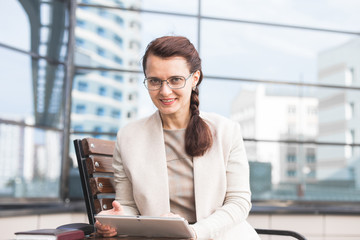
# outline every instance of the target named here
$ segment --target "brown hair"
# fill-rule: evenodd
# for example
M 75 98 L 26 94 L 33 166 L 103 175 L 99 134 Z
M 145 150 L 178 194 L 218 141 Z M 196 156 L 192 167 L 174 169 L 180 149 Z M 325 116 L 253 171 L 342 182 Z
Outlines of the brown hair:
M 200 76 L 194 91 L 192 89 L 190 104 L 191 117 L 185 132 L 185 149 L 188 155 L 193 156 L 202 156 L 212 145 L 213 140 L 212 138 L 212 134 L 209 127 L 203 119 L 199 115 L 199 90 L 198 88 L 203 78 L 201 67 L 201 60 L 197 51 L 191 42 L 187 38 L 179 36 L 165 36 L 156 39 L 150 42 L 143 57 L 142 66 L 145 74 L 147 59 L 150 54 L 160 57 L 165 58 L 176 56 L 183 57 L 186 61 L 190 69 L 190 73 L 196 72 L 198 69 L 200 72 Z

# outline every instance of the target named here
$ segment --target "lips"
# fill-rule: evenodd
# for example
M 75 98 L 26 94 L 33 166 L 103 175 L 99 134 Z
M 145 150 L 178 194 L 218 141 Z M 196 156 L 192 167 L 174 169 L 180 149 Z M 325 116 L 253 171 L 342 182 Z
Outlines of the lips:
M 176 99 L 174 98 L 170 98 L 172 99 L 160 99 L 160 100 L 163 104 L 168 105 L 172 104 Z

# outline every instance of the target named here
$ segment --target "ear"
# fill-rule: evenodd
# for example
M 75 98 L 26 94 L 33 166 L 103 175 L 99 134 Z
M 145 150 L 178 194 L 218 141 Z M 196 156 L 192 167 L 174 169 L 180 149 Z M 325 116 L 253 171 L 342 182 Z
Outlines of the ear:
M 201 73 L 200 72 L 198 69 L 196 72 L 194 72 L 192 79 L 193 79 L 192 83 L 192 87 L 195 87 L 197 84 L 200 78 Z

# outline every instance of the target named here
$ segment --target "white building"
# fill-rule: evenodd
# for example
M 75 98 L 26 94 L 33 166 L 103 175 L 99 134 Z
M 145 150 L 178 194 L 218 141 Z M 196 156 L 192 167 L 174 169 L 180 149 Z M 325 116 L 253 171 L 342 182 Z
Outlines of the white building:
M 140 31 L 141 26 L 139 13 L 127 11 L 79 6 L 76 13 L 77 18 L 76 35 L 76 47 L 75 62 L 77 66 L 96 67 L 118 69 L 128 69 L 139 70 L 139 54 L 141 46 Z M 114 71 L 92 71 L 80 72 L 75 76 L 72 95 L 72 113 L 71 117 L 72 127 L 73 131 L 100 132 L 111 132 L 116 133 L 120 127 L 136 117 L 137 111 L 138 85 L 138 77 L 136 73 L 126 73 Z M 141 0 L 129 0 L 124 2 L 116 0 L 99 1 L 95 0 L 81 1 L 88 4 L 104 4 L 111 6 L 131 7 L 138 8 Z
M 360 143 L 360 94 L 359 90 L 322 88 L 318 90 L 319 102 L 319 141 L 333 142 Z M 350 87 L 360 87 L 360 41 L 358 38 L 344 44 L 328 50 L 321 52 L 318 57 L 318 75 L 320 84 L 329 84 Z M 357 183 L 360 188 L 359 174 L 360 154 L 359 147 L 343 146 L 324 146 L 318 148 L 317 178 L 323 180 L 353 180 L 357 176 Z
M 12 194 L 10 185 L 14 184 L 15 178 L 21 176 L 23 169 L 22 164 L 24 160 L 24 153 L 22 148 L 24 147 L 24 134 L 25 128 L 21 126 L 2 124 L 0 124 L 0 177 L 0 189 L 4 190 L 9 189 L 0 194 L 5 195 L 10 195 Z
M 56 131 L 50 131 L 27 126 L 10 125 L 0 124 L 0 163 L 2 167 L 0 169 L 0 188 L 3 192 L 0 193 L 3 196 L 21 197 L 19 198 L 38 196 L 51 197 L 55 197 L 59 194 L 59 189 L 61 162 L 61 133 Z M 20 117 L 12 116 L 11 119 L 29 125 L 33 125 L 35 120 L 33 116 L 29 116 L 25 120 Z
M 267 89 L 263 86 L 258 86 L 256 89 L 242 90 L 233 102 L 232 109 L 231 118 L 240 123 L 242 129 L 243 137 L 248 139 L 271 140 L 314 140 L 318 132 L 317 110 L 318 102 L 316 98 L 303 96 L 291 93 L 291 88 L 282 89 L 278 87 L 275 89 Z M 272 166 L 272 183 L 297 181 L 305 174 L 311 179 L 314 174 L 314 163 L 316 159 L 314 147 L 305 145 L 302 149 L 299 145 L 283 144 L 268 142 L 258 142 L 246 141 L 246 149 L 249 161 L 270 162 Z

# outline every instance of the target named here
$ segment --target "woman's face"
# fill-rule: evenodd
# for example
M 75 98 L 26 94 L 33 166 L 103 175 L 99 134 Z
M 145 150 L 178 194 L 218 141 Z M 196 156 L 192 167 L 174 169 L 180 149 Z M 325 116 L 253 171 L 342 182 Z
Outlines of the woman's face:
M 192 89 L 197 83 L 201 73 L 197 70 L 186 82 L 184 88 L 178 89 L 171 89 L 166 82 L 163 82 L 161 88 L 157 90 L 149 90 L 149 94 L 154 104 L 158 109 L 162 115 L 166 115 L 170 117 L 180 117 L 180 118 L 189 116 L 190 112 L 190 98 Z M 157 78 L 163 80 L 167 79 L 173 76 L 182 76 L 186 78 L 191 74 L 186 61 L 183 57 L 177 57 L 177 56 L 166 58 L 162 58 L 149 54 L 146 65 L 145 72 L 147 78 Z

